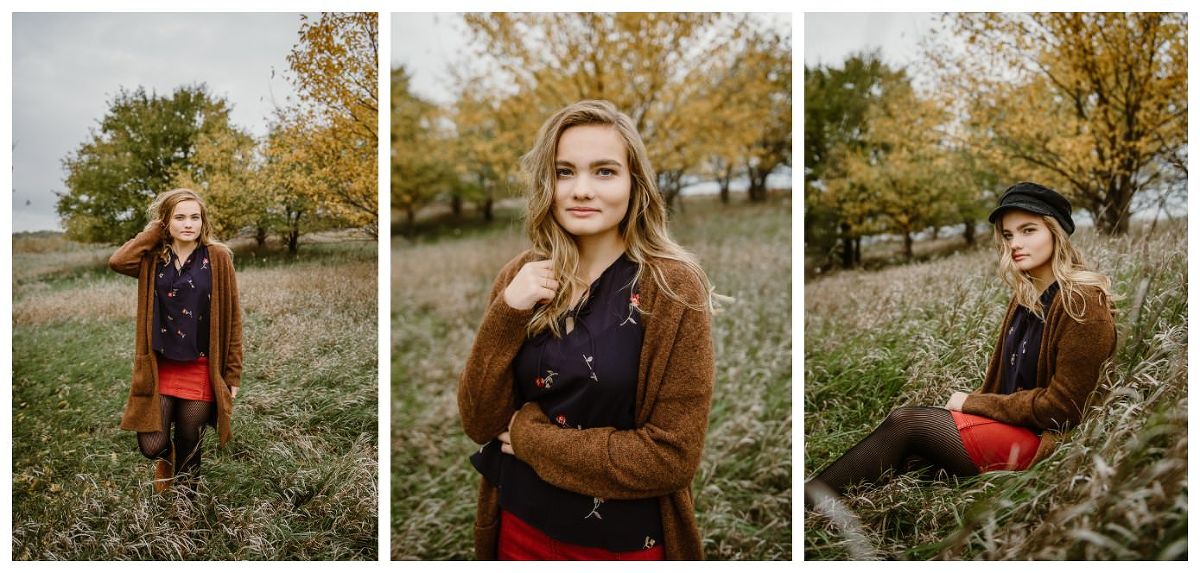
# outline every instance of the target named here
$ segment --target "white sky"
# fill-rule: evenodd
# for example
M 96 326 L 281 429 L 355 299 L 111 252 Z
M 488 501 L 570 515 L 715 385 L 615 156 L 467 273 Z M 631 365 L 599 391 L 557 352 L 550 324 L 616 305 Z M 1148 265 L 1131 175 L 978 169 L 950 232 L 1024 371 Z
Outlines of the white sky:
M 140 86 L 166 96 L 177 87 L 204 82 L 212 95 L 225 97 L 232 107 L 232 123 L 257 135 L 264 135 L 273 100 L 281 104 L 294 92 L 282 74 L 287 70 L 286 56 L 297 38 L 299 15 L 294 13 L 265 14 L 243 13 L 180 13 L 160 14 L 134 13 L 50 14 L 20 13 L 12 14 L 13 231 L 60 230 L 53 191 L 65 191 L 62 159 L 89 139 L 89 129 L 97 126 L 119 88 L 134 89 Z
M 906 66 L 919 58 L 919 41 L 930 32 L 931 25 L 938 16 L 928 13 L 807 13 L 804 18 L 804 64 L 811 67 L 819 64 L 836 66 L 852 53 L 867 51 L 876 47 L 880 48 L 884 61 L 893 66 Z

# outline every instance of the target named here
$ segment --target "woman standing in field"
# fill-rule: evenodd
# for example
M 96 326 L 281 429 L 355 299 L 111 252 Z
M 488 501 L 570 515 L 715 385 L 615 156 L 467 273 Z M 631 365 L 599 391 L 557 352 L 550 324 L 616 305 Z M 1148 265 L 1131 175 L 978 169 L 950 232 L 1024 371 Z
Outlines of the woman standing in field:
M 715 371 L 710 325 L 712 302 L 708 280 L 693 256 L 668 237 L 665 207 L 642 141 L 630 119 L 605 101 L 582 101 L 560 110 L 545 122 L 521 164 L 531 182 L 526 227 L 534 247 L 508 262 L 499 273 L 458 388 L 458 407 L 467 436 L 483 446 L 471 459 L 482 476 L 475 527 L 476 555 L 482 559 L 699 559 L 703 557 L 690 489 L 701 456 Z
M 204 201 L 192 190 L 177 189 L 160 194 L 149 206 L 150 222 L 145 229 L 118 249 L 108 261 L 112 270 L 138 279 L 135 349 L 132 384 L 120 428 L 136 432 L 141 453 L 155 462 L 155 491 L 164 491 L 176 477 L 195 477 L 200 467 L 202 438 L 205 424 L 216 426 L 221 446 L 231 437 L 230 421 L 233 398 L 237 395 L 242 367 L 242 331 L 236 279 L 230 250 L 211 237 L 211 226 Z
M 1014 291 L 981 387 L 971 394 L 955 391 L 944 408 L 906 407 L 893 410 L 886 420 L 873 432 L 805 484 L 806 506 L 828 496 L 828 489 L 840 494 L 853 483 L 875 481 L 890 471 L 901 472 L 911 465 L 932 466 L 962 477 L 994 470 L 1024 470 L 1049 454 L 1065 430 L 1079 423 L 1089 396 L 1097 386 L 1103 363 L 1114 354 L 1116 337 L 1110 278 L 1089 270 L 1068 237 L 1075 229 L 1069 201 L 1056 192 L 1038 184 L 1023 182 L 1008 188 L 989 217 L 1000 254 L 1000 275 Z

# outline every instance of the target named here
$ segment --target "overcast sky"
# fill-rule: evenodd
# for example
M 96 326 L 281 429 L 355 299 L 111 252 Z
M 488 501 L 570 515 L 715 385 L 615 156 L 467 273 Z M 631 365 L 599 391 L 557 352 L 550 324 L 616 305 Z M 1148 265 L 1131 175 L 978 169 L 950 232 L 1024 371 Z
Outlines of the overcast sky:
M 13 177 L 13 231 L 60 230 L 53 191 L 65 191 L 61 160 L 89 138 L 89 128 L 96 127 L 118 89 L 144 87 L 165 96 L 181 86 L 206 83 L 211 94 L 226 98 L 232 107 L 232 123 L 257 135 L 264 135 L 273 100 L 281 104 L 294 92 L 282 74 L 287 70 L 286 56 L 297 38 L 299 14 L 193 13 L 161 14 L 41 14 L 19 13 L 12 15 Z
M 827 65 L 837 66 L 850 54 L 880 48 L 884 62 L 895 67 L 906 66 L 919 59 L 920 51 L 919 42 L 929 33 L 938 16 L 930 13 L 807 13 L 804 17 L 804 62 L 806 66 Z

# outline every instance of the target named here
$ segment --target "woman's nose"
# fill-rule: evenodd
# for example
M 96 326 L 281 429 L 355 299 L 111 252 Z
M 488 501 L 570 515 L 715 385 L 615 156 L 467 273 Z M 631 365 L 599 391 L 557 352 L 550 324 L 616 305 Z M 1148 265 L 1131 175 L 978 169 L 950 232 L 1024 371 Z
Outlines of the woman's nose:
M 575 197 L 580 199 L 593 197 L 594 194 L 591 188 L 592 186 L 588 176 L 582 176 L 577 178 L 573 187 L 572 188 L 572 192 Z

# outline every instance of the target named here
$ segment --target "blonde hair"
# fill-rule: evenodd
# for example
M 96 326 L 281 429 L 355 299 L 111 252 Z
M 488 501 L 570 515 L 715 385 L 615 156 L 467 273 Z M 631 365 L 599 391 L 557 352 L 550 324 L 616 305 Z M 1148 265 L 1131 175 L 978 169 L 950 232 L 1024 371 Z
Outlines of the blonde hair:
M 232 254 L 228 247 L 214 238 L 206 204 L 202 198 L 195 191 L 185 188 L 179 188 L 160 193 L 150 204 L 148 208 L 149 219 L 153 222 L 163 225 L 169 221 L 177 205 L 185 201 L 196 201 L 200 207 L 201 221 L 201 228 L 197 239 L 198 243 L 207 246 L 216 246 Z M 172 239 L 164 226 L 163 238 L 159 254 L 160 259 L 164 262 L 170 261 L 170 244 Z
M 1094 287 L 1100 291 L 1099 304 L 1104 304 L 1110 313 L 1115 314 L 1114 301 L 1120 298 L 1112 293 L 1110 277 L 1089 269 L 1081 254 L 1072 244 L 1068 235 L 1053 217 L 1041 215 L 1041 219 L 1052 235 L 1053 247 L 1050 263 L 1052 272 L 1059 286 L 1065 310 L 1070 317 L 1078 322 L 1083 322 L 1088 300 L 1081 287 Z M 1028 309 L 1040 319 L 1044 319 L 1044 312 L 1039 302 L 1040 294 L 1028 273 L 1017 269 L 1007 240 L 1003 236 L 1001 216 L 994 225 L 994 235 L 1000 255 L 999 275 L 1013 290 L 1018 303 Z
M 559 322 L 572 306 L 571 294 L 584 290 L 589 286 L 578 276 L 579 252 L 574 239 L 552 215 L 556 182 L 557 145 L 562 134 L 571 127 L 593 125 L 612 127 L 624 142 L 631 176 L 629 205 L 625 217 L 619 224 L 619 231 L 625 246 L 625 253 L 637 266 L 634 284 L 648 270 L 657 287 L 673 299 L 691 308 L 713 310 L 712 288 L 696 257 L 674 241 L 668 234 L 666 204 L 656 185 L 654 172 L 649 162 L 645 146 L 631 119 L 606 100 L 583 100 L 561 109 L 542 124 L 532 149 L 521 158 L 521 166 L 528 183 L 528 207 L 526 217 L 526 229 L 536 255 L 552 260 L 554 273 L 561 286 L 551 301 L 538 309 L 527 326 L 527 334 L 531 336 L 548 329 L 557 337 L 561 337 Z M 705 290 L 704 301 L 684 301 L 669 285 L 661 268 L 653 262 L 654 258 L 678 261 L 699 278 Z

